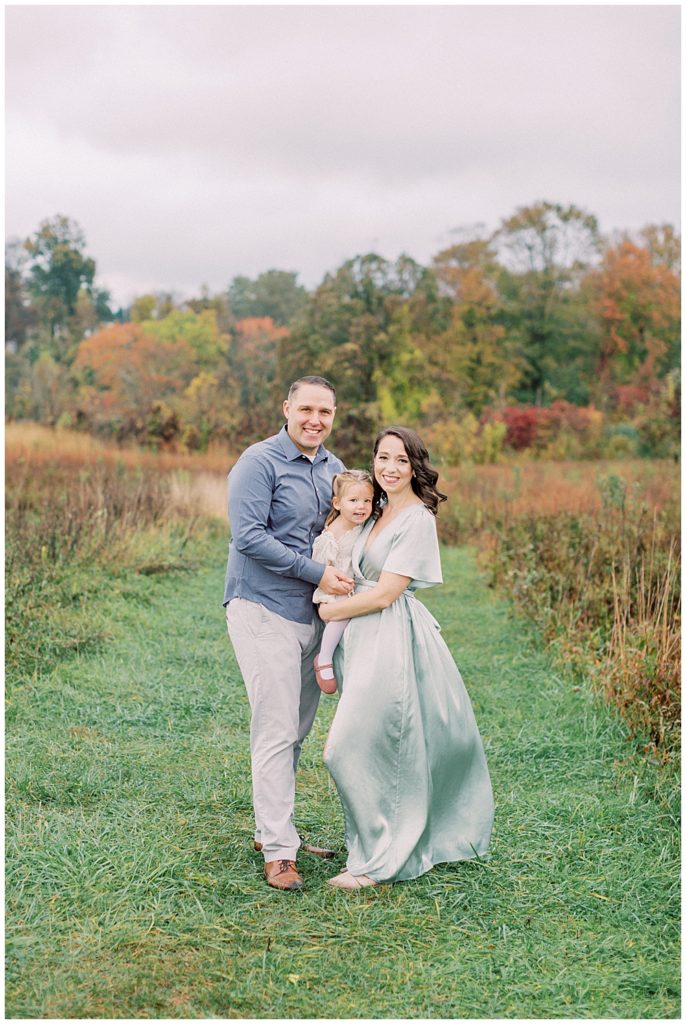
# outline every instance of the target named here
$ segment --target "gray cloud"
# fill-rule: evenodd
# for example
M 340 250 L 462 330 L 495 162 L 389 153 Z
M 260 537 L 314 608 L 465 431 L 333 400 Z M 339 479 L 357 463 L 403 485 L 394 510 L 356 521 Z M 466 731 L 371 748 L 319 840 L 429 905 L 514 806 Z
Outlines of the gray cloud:
M 403 250 L 424 261 L 449 241 L 452 227 L 480 219 L 492 227 L 517 206 L 541 198 L 576 203 L 598 214 L 605 230 L 679 218 L 679 8 L 670 7 L 167 7 L 152 7 L 16 7 L 7 9 L 7 232 L 28 235 L 42 218 L 62 211 L 82 223 L 102 278 L 122 299 L 147 287 L 222 288 L 235 273 L 255 274 L 274 265 L 299 271 L 310 286 L 342 260 L 373 247 L 392 258 Z

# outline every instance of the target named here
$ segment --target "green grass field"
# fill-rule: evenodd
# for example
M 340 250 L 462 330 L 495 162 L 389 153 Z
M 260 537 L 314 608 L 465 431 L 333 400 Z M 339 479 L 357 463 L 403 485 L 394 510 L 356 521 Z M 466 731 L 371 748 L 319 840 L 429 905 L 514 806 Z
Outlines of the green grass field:
M 679 1018 L 679 784 L 675 767 L 654 765 L 627 735 L 616 714 L 576 680 L 559 675 L 530 629 L 486 588 L 467 550 L 444 550 L 446 585 L 422 596 L 440 622 L 470 691 L 488 755 L 497 805 L 491 857 L 487 862 L 440 866 L 417 881 L 350 894 L 329 889 L 324 881 L 345 863 L 342 853 L 333 864 L 301 856 L 307 888 L 303 894 L 282 894 L 266 888 L 252 844 L 247 702 L 225 630 L 221 603 L 225 547 L 220 542 L 194 572 L 155 575 L 101 574 L 102 597 L 86 597 L 82 612 L 106 639 L 8 685 L 6 883 L 7 1017 L 366 1018 Z M 297 818 L 307 838 L 342 847 L 342 818 L 320 753 L 336 699 L 325 698 L 301 762 Z

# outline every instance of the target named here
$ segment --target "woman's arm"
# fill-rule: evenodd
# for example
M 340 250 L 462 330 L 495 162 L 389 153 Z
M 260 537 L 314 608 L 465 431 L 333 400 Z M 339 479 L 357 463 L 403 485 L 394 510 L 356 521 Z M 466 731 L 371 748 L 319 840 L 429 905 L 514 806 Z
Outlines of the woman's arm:
M 320 617 L 326 622 L 356 617 L 372 613 L 388 607 L 402 594 L 411 581 L 412 577 L 402 576 L 394 573 L 382 571 L 379 581 L 373 588 L 367 589 L 351 597 L 319 606 Z

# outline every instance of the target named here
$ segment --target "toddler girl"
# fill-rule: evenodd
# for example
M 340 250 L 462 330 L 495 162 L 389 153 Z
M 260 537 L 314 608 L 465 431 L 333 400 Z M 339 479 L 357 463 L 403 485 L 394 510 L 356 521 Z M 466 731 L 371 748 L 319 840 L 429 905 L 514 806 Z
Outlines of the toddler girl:
M 352 549 L 363 524 L 368 520 L 372 512 L 373 496 L 373 482 L 369 473 L 361 470 L 347 470 L 335 475 L 332 481 L 332 510 L 325 522 L 325 529 L 314 542 L 312 556 L 314 560 L 332 565 L 348 575 L 352 574 Z M 320 651 L 313 661 L 317 682 L 323 692 L 330 694 L 335 692 L 337 685 L 332 664 L 334 651 L 340 640 L 349 620 L 338 620 L 327 623 L 324 629 Z M 312 596 L 315 604 L 338 600 L 335 596 L 325 594 L 318 587 Z

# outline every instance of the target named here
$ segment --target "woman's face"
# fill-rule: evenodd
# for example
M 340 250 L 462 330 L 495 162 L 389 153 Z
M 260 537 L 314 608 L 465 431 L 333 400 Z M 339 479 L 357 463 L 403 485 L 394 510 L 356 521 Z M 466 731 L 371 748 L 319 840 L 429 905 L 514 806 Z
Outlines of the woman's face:
M 374 460 L 374 473 L 377 482 L 389 497 L 398 497 L 404 494 L 411 486 L 413 472 L 410 460 L 402 442 L 397 436 L 389 434 L 383 437 L 380 442 Z

